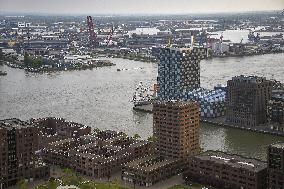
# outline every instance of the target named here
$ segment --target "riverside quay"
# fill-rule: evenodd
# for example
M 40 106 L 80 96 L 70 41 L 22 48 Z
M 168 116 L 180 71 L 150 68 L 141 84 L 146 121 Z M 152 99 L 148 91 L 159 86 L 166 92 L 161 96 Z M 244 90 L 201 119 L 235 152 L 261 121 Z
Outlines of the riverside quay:
M 70 138 L 50 143 L 47 147 L 42 150 L 42 156 L 44 161 L 48 163 L 70 168 L 81 174 L 92 177 L 97 178 L 109 177 L 113 173 L 120 170 L 120 169 L 123 164 L 140 157 L 148 155 L 153 151 L 152 143 L 144 140 L 137 140 L 128 136 L 125 133 L 106 130 L 108 131 L 100 131 L 93 135 L 88 135 L 77 138 Z

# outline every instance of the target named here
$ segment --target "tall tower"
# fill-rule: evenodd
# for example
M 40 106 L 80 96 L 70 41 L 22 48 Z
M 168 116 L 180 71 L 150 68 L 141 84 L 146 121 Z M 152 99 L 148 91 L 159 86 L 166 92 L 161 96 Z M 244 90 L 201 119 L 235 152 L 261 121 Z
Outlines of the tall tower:
M 269 189 L 280 188 L 284 188 L 284 143 L 275 143 L 277 144 L 273 144 L 268 147 L 268 152 L 267 156 L 268 164 L 268 183 Z
M 97 41 L 96 42 L 97 38 L 96 33 L 95 34 L 94 29 L 93 20 L 91 16 L 87 16 L 87 22 L 89 30 L 89 39 L 91 47 L 96 47 Z
M 226 121 L 228 122 L 237 125 L 249 127 L 253 127 L 266 122 L 266 109 L 269 98 L 270 100 L 272 89 L 272 83 L 264 78 L 255 76 L 245 76 L 241 75 L 233 78 L 227 82 L 227 100 Z
M 187 100 L 187 95 L 188 91 L 199 88 L 200 86 L 200 61 L 206 57 L 206 48 L 160 48 L 158 53 L 156 55 L 159 60 L 158 69 L 158 75 L 157 82 L 159 87 L 158 96 L 158 100 L 173 100 L 178 99 L 183 100 Z
M 153 111 L 153 129 L 154 137 L 156 141 L 156 146 L 158 155 L 165 157 L 184 159 L 191 155 L 196 155 L 199 151 L 199 130 L 200 126 L 199 119 L 199 104 L 195 102 L 188 102 L 171 101 L 167 102 L 158 102 L 154 104 Z
M 45 178 L 49 176 L 49 171 L 48 167 L 38 164 L 38 159 L 36 156 L 35 152 L 38 148 L 38 129 L 29 123 L 16 119 L 8 119 L 4 120 L 0 120 L 0 164 L 0 187 L 1 189 L 1 183 L 3 188 L 14 185 L 20 180 L 23 179 L 35 178 L 34 179 L 44 176 Z
M 272 96 L 268 103 L 267 109 L 268 121 L 271 126 L 275 129 L 280 131 L 284 131 L 284 90 L 275 90 L 277 91 L 272 91 Z

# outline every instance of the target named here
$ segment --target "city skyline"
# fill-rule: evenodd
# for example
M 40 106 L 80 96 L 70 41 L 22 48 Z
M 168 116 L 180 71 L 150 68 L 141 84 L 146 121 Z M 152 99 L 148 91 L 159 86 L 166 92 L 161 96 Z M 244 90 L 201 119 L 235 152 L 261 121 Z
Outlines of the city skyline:
M 62 0 L 58 1 L 54 0 L 47 1 L 37 0 L 28 0 L 24 1 L 16 0 L 0 0 L 0 13 L 34 13 L 57 14 L 98 14 L 183 14 L 214 13 L 246 12 L 251 11 L 263 11 L 280 10 L 284 9 L 284 0 L 264 0 L 260 3 L 256 0 L 242 0 L 233 2 L 228 0 L 217 0 L 219 1 L 205 0 L 200 1 L 192 0 L 179 0 L 175 1 L 165 0 L 158 0 L 154 1 L 146 0 L 142 1 L 134 0 L 124 0 L 122 4 L 122 1 L 108 0 L 103 1 L 99 0 L 92 0 L 94 1 L 83 0 L 78 3 L 78 1 L 72 0 Z

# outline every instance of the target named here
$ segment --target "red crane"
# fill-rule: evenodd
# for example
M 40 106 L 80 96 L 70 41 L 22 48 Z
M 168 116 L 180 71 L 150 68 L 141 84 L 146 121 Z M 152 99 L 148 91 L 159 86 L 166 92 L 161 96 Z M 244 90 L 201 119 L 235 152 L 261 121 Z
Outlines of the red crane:
M 97 36 L 95 32 L 94 33 L 94 29 L 93 20 L 91 16 L 87 16 L 87 22 L 89 30 L 89 35 L 90 33 L 89 38 L 90 44 L 92 47 L 96 47 L 97 41 Z
M 107 46 L 111 45 L 110 44 L 110 40 L 111 42 L 114 31 L 114 27 L 112 25 L 112 27 L 109 34 L 107 41 Z

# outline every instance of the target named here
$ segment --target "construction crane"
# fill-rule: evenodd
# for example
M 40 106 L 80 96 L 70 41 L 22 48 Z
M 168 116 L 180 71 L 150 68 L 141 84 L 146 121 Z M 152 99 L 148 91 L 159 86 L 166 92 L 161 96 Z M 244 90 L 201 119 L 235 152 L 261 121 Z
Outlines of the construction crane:
M 91 47 L 96 47 L 97 41 L 97 36 L 95 32 L 94 33 L 94 29 L 93 20 L 91 16 L 87 16 L 87 22 L 89 30 L 89 39 Z
M 112 39 L 112 38 L 114 31 L 114 27 L 113 25 L 108 36 L 107 42 L 107 46 L 110 46 L 110 42 Z
M 220 38 L 220 43 L 223 43 L 223 33 L 222 31 Z
M 168 47 L 172 47 L 172 40 L 173 36 L 171 35 L 168 41 L 168 45 L 167 43 L 166 47 L 170 48 Z
M 29 26 L 31 25 L 27 24 L 29 25 L 26 25 L 27 29 L 27 33 L 28 43 L 28 49 L 30 45 L 30 30 Z

